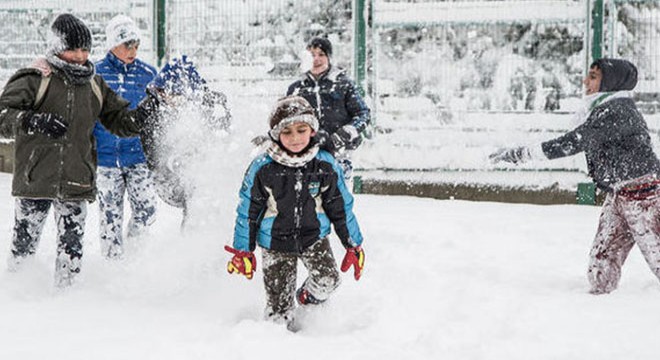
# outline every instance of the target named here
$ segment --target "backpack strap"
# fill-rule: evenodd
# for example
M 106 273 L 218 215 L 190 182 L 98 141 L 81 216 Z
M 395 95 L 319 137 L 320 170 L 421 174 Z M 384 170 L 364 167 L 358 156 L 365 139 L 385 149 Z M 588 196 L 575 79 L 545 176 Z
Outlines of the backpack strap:
M 103 97 L 101 89 L 97 81 L 96 82 L 96 77 L 95 77 L 91 79 L 91 87 L 94 94 L 99 102 L 100 108 L 103 108 Z
M 38 109 L 41 105 L 48 87 L 51 79 L 50 75 L 48 76 L 42 76 L 41 79 L 39 87 L 35 98 L 33 109 Z
M 35 99 L 33 109 L 38 109 L 41 105 L 44 99 L 45 94 L 48 88 L 51 78 L 50 74 L 49 76 L 42 76 L 41 80 Z M 98 101 L 101 108 L 103 107 L 103 97 L 101 89 L 98 83 L 95 78 L 92 78 L 90 82 L 92 90 Z

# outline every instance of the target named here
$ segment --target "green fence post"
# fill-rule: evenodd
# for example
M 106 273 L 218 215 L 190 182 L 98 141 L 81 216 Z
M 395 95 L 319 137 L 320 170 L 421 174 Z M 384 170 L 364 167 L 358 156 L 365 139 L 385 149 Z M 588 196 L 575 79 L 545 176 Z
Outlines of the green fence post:
M 154 20 L 155 21 L 154 28 L 156 32 L 156 37 L 155 35 L 156 42 L 155 46 L 156 50 L 157 58 L 156 60 L 159 67 L 163 65 L 163 61 L 165 57 L 166 53 L 166 0 L 154 0 L 154 9 L 155 13 Z
M 579 183 L 577 190 L 577 204 L 586 205 L 596 205 L 596 188 L 594 183 Z
M 604 12 L 603 0 L 594 0 L 594 5 L 591 16 L 593 20 L 592 44 L 592 60 L 596 60 L 602 58 L 602 50 L 603 34 Z
M 366 68 L 366 30 L 367 16 L 365 4 L 366 0 L 353 0 L 353 14 L 354 36 L 354 78 L 361 94 L 363 97 L 365 94 Z
M 363 192 L 362 191 L 363 184 L 361 176 L 354 176 L 353 179 L 353 193 L 356 194 L 360 194 Z

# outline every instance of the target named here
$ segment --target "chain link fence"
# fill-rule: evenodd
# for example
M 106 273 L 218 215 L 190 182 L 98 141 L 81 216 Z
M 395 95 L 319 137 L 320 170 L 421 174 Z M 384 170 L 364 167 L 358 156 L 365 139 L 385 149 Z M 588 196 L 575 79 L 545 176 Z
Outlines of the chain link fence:
M 94 45 L 91 54 L 92 60 L 98 59 L 104 56 L 107 50 L 105 46 L 105 26 L 110 19 L 118 14 L 126 14 L 134 19 L 142 31 L 143 40 L 140 49 L 142 57 L 150 61 L 155 59 L 153 48 L 153 24 L 152 20 L 153 4 L 152 0 L 95 0 L 86 2 L 67 0 L 1 0 L 0 5 L 0 20 L 3 24 L 3 30 L 0 34 L 0 81 L 3 85 L 16 70 L 30 64 L 36 56 L 43 55 L 46 50 L 46 41 L 50 31 L 49 26 L 58 14 L 67 12 L 72 13 L 82 18 L 92 31 Z
M 581 87 L 580 81 L 585 67 L 585 37 L 587 33 L 586 2 L 578 0 L 430 1 L 376 0 L 374 4 L 374 63 L 378 97 L 382 99 L 396 93 L 405 97 L 425 97 L 434 106 L 450 111 L 552 111 L 561 109 L 561 98 L 579 95 Z
M 351 0 L 329 1 L 303 0 L 170 0 L 166 4 L 167 14 L 167 58 L 186 54 L 196 60 L 209 80 L 236 81 L 253 84 L 275 81 L 290 81 L 300 74 L 300 58 L 306 43 L 311 37 L 322 34 L 328 36 L 333 42 L 337 51 L 333 61 L 337 65 L 348 68 L 352 68 Z M 272 90 L 282 95 L 281 85 Z
M 660 88 L 660 1 L 650 0 L 611 0 L 606 3 L 604 22 L 604 53 L 609 57 L 618 57 L 628 59 L 637 65 L 639 72 L 639 81 L 636 91 L 638 102 L 644 111 L 654 113 L 660 111 L 660 98 L 657 93 Z

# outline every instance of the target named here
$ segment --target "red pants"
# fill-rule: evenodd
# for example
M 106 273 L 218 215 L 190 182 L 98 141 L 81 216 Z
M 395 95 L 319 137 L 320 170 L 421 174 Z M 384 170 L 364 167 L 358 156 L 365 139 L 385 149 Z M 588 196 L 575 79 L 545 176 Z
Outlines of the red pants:
M 647 178 L 633 181 L 626 184 L 626 189 L 634 189 L 633 193 L 622 189 L 607 195 L 600 217 L 598 229 L 590 254 L 590 261 L 588 271 L 588 277 L 591 284 L 591 293 L 598 294 L 608 293 L 616 289 L 621 276 L 621 268 L 634 244 L 639 247 L 644 258 L 655 275 L 660 279 L 660 188 Z

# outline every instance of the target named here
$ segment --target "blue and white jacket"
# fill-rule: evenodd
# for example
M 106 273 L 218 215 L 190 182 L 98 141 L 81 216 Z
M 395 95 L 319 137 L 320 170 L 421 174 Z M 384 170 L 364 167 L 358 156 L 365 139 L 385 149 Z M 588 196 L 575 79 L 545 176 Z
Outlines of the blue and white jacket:
M 105 58 L 95 64 L 97 74 L 101 75 L 112 90 L 122 97 L 130 102 L 130 108 L 134 109 L 145 96 L 147 84 L 153 80 L 157 73 L 157 69 L 137 58 L 132 64 L 125 64 L 109 51 Z M 97 121 L 94 130 L 97 151 L 98 165 L 108 167 L 126 167 L 145 162 L 145 157 L 139 137 L 121 138 L 112 134 Z
M 328 152 L 322 150 L 301 166 L 295 167 L 284 165 L 269 154 L 264 154 L 253 160 L 245 175 L 240 192 L 240 201 L 238 205 L 233 244 L 234 248 L 244 251 L 254 251 L 257 244 L 263 248 L 285 252 L 301 252 L 320 239 L 329 235 L 331 223 L 345 248 L 359 246 L 363 240 L 356 218 L 352 210 L 353 198 L 346 186 L 342 172 L 335 160 Z

